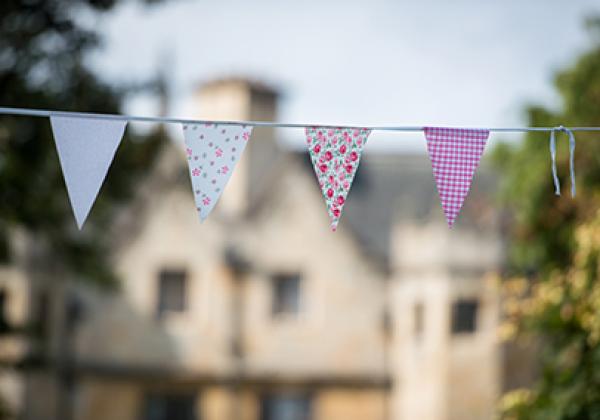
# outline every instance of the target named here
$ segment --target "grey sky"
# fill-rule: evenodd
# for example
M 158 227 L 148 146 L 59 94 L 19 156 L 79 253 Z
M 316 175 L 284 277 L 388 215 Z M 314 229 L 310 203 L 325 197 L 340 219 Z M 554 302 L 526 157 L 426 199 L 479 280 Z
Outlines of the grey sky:
M 240 1 L 211 1 L 173 0 L 162 6 L 146 9 L 129 2 L 100 21 L 106 36 L 106 48 L 94 57 L 93 63 L 109 80 L 130 81 L 154 74 L 161 57 L 167 50 L 171 56 L 169 66 L 174 99 L 171 115 L 194 117 L 190 96 L 197 82 L 227 75 L 246 75 L 279 86 L 285 93 L 279 118 L 284 121 L 364 125 L 398 125 L 509 126 L 523 124 L 523 107 L 527 103 L 557 104 L 551 83 L 554 71 L 566 65 L 590 44 L 583 26 L 584 17 L 600 10 L 597 0 L 413 1 L 372 0 L 366 1 L 326 1 L 306 0 L 289 2 L 270 0 Z M 397 146 L 418 135 L 381 135 L 381 142 L 370 141 L 370 148 Z M 157 111 L 151 98 L 139 98 L 129 103 L 129 112 L 153 114 Z

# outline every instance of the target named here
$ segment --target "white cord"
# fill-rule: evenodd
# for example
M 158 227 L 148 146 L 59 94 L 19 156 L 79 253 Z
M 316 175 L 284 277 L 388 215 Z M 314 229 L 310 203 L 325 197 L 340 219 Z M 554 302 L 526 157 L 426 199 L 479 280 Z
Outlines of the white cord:
M 35 109 L 0 107 L 0 114 L 9 115 L 20 115 L 40 117 L 62 116 L 62 117 L 115 120 L 162 123 L 198 124 L 207 123 L 214 123 L 222 125 L 243 125 L 259 127 L 294 128 L 316 127 L 329 128 L 339 128 L 337 127 L 367 129 L 373 131 L 395 131 L 410 132 L 423 131 L 425 126 L 357 126 L 311 124 L 283 123 L 260 121 L 226 121 L 185 119 L 166 117 L 153 117 L 126 115 L 90 113 L 58 111 Z M 493 132 L 553 132 L 557 127 L 495 127 L 491 128 L 471 127 L 456 127 L 454 128 L 473 129 L 481 129 Z M 571 127 L 569 131 L 600 131 L 600 127 Z
M 549 142 L 551 159 L 553 180 L 555 188 L 555 195 L 560 196 L 560 182 L 557 174 L 556 157 L 556 131 L 568 133 L 569 141 L 569 161 L 571 185 L 571 196 L 575 197 L 576 193 L 574 159 L 574 155 L 576 142 L 573 132 L 573 129 L 567 128 L 561 125 L 562 126 L 554 127 L 550 132 L 550 137 Z

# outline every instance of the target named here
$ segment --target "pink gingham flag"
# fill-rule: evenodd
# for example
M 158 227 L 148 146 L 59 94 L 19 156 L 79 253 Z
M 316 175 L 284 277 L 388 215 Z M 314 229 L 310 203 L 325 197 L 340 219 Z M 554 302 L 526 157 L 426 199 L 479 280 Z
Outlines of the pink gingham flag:
M 424 131 L 427 142 L 428 151 L 441 202 L 449 227 L 452 227 L 457 216 L 469 191 L 474 173 L 478 166 L 489 135 L 489 131 L 480 129 L 464 129 L 425 127 Z

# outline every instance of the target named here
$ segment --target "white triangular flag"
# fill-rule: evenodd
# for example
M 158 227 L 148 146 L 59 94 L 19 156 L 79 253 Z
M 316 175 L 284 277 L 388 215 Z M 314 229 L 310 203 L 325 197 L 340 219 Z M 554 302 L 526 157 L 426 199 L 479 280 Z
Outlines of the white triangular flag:
M 197 209 L 202 222 L 212 210 L 222 193 L 251 136 L 252 127 L 243 125 L 222 125 L 211 123 L 184 124 L 183 126 L 189 170 Z
M 50 119 L 56 145 L 69 197 L 77 223 L 79 229 L 81 229 L 90 211 L 123 136 L 127 121 L 123 120 L 113 120 L 94 118 L 51 116 Z

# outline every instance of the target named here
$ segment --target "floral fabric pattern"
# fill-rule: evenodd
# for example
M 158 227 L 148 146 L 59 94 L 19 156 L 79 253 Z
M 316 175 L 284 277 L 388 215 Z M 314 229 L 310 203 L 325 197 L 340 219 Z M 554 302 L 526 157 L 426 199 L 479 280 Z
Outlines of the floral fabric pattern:
M 340 128 L 306 127 L 306 138 L 309 151 L 315 172 L 326 203 L 331 222 L 331 230 L 336 230 L 345 203 L 361 158 L 362 151 L 370 134 L 370 130 L 363 128 Z
M 240 159 L 252 132 L 252 128 L 244 125 L 222 125 L 211 123 L 204 124 L 184 124 L 183 128 L 186 148 L 186 152 L 196 206 L 202 221 L 209 215 L 218 200 L 237 163 Z

